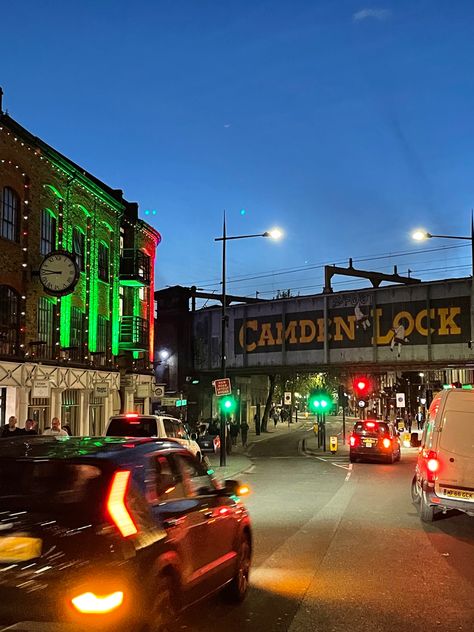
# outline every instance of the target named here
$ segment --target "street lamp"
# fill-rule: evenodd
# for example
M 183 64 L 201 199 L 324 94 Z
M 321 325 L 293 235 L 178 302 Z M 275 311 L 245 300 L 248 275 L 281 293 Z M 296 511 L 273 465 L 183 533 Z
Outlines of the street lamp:
M 238 240 L 261 237 L 277 240 L 283 236 L 283 232 L 278 228 L 274 228 L 268 231 L 262 233 L 232 236 L 227 236 L 226 225 L 226 217 L 224 211 L 223 222 L 223 229 L 222 236 L 214 239 L 214 241 L 222 241 L 222 278 L 221 282 L 222 286 L 221 334 L 221 377 L 226 378 L 226 338 L 227 316 L 226 279 L 226 245 L 227 241 Z M 222 410 L 220 422 L 220 440 L 221 444 L 220 451 L 220 466 L 226 466 L 226 413 Z
M 471 235 L 469 236 L 436 235 L 430 233 L 425 230 L 421 229 L 415 230 L 412 234 L 412 238 L 417 241 L 423 241 L 427 239 L 436 238 L 450 239 L 459 240 L 467 240 L 471 242 L 471 255 L 472 275 L 474 280 L 474 219 L 471 215 Z

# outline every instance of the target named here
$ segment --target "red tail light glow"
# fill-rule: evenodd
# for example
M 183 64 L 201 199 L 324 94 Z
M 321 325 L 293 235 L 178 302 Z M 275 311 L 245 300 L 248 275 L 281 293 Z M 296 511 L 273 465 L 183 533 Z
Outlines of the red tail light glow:
M 125 499 L 131 472 L 127 470 L 115 472 L 112 482 L 107 503 L 107 509 L 111 518 L 123 537 L 128 537 L 137 533 L 137 528 L 125 504 Z
M 366 422 L 366 427 L 370 428 L 374 428 L 375 426 L 375 422 Z
M 427 462 L 427 467 L 430 472 L 434 473 L 438 471 L 439 467 L 439 462 L 437 458 L 430 458 Z
M 138 413 L 126 413 L 125 416 L 128 419 L 137 419 L 138 417 Z
M 390 448 L 391 444 L 391 440 L 388 438 L 384 438 L 383 441 L 383 447 L 386 448 Z
M 357 437 L 356 437 L 353 435 L 351 435 L 349 440 L 350 444 L 351 447 L 355 447 L 357 442 Z

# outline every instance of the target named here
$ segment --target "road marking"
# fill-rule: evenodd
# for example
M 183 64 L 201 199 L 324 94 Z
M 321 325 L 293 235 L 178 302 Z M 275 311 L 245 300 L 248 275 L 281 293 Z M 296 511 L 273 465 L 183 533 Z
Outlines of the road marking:
M 352 473 L 353 465 L 354 464 L 350 463 L 348 468 L 349 470 L 346 476 L 345 481 L 346 482 L 348 482 L 350 478 Z
M 245 474 L 249 474 L 255 472 L 256 468 L 256 467 L 254 464 L 247 469 L 242 472 Z

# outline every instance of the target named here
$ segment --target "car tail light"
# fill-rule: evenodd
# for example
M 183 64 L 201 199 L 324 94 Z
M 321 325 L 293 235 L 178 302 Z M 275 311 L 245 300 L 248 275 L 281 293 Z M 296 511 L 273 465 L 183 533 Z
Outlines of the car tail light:
M 119 530 L 123 537 L 127 537 L 136 534 L 138 530 L 126 506 L 125 501 L 126 494 L 128 487 L 131 472 L 127 470 L 115 472 L 109 493 L 107 504 L 107 510 L 112 520 Z
M 384 448 L 390 448 L 391 446 L 391 440 L 388 438 L 384 438 L 382 443 Z
M 124 597 L 124 593 L 121 591 L 117 591 L 106 595 L 97 595 L 91 592 L 87 592 L 72 598 L 72 604 L 78 612 L 85 614 L 106 614 L 116 609 L 122 605 Z
M 250 488 L 246 485 L 242 485 L 238 488 L 237 495 L 239 496 L 248 495 L 250 492 Z
M 375 426 L 375 422 L 366 422 L 366 427 L 370 428 L 374 428 Z
M 128 419 L 137 419 L 138 417 L 138 413 L 126 413 L 125 416 Z
M 357 444 L 357 437 L 355 435 L 351 435 L 349 441 L 351 447 L 355 447 Z

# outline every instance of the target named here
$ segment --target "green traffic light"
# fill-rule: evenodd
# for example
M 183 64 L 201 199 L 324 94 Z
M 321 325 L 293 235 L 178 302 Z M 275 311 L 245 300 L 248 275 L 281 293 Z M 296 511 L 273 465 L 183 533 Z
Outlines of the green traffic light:
M 236 411 L 237 403 L 234 397 L 230 395 L 228 395 L 221 398 L 219 405 L 221 411 L 227 414 L 231 414 Z
M 332 399 L 328 393 L 322 392 L 314 393 L 310 396 L 309 401 L 309 407 L 313 412 L 317 412 L 321 410 L 325 410 L 330 408 L 332 404 Z

